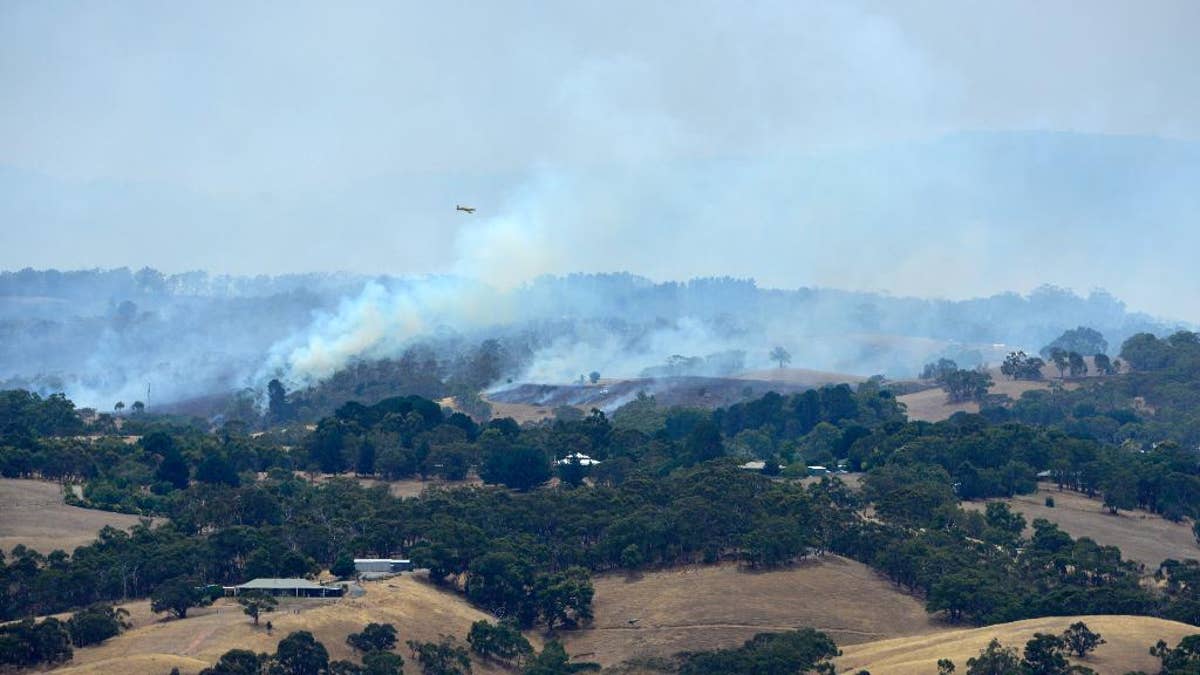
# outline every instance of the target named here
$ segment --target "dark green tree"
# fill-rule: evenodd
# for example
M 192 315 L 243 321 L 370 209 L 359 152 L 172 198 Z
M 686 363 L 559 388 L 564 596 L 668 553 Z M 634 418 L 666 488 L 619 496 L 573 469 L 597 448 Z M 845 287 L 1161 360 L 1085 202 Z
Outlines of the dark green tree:
M 1117 514 L 1119 509 L 1128 510 L 1135 508 L 1137 504 L 1137 492 L 1138 488 L 1136 476 L 1129 472 L 1120 470 L 1116 470 L 1105 480 L 1102 486 L 1104 505 L 1113 515 Z
M 480 475 L 485 482 L 502 484 L 507 487 L 523 491 L 527 491 L 548 481 L 551 475 L 550 460 L 543 450 L 530 446 L 520 445 L 498 448 L 486 453 Z
M 1067 352 L 1059 348 L 1052 348 L 1049 353 L 1049 359 L 1059 373 L 1060 380 L 1064 377 L 1069 365 L 1069 361 Z
M 272 659 L 270 672 L 274 675 L 323 675 L 329 665 L 329 659 L 327 649 L 307 631 L 298 631 L 290 634 L 279 642 L 276 653 Z
M 162 458 L 155 474 L 159 480 L 168 483 L 176 489 L 186 489 L 189 483 L 189 465 L 177 447 L 173 438 L 164 434 L 159 437 L 167 439 L 161 443 L 155 442 L 154 433 L 142 439 L 143 445 L 148 449 L 155 447 L 151 452 L 161 452 Z
M 1088 374 L 1088 367 L 1082 355 L 1074 351 L 1067 353 L 1068 365 L 1068 371 L 1072 377 L 1080 377 Z
M 725 454 L 722 438 L 718 427 L 711 420 L 705 419 L 698 423 L 692 428 L 685 441 L 685 449 L 690 460 L 695 463 L 703 462 L 721 457 Z
M 339 554 L 330 568 L 330 573 L 341 579 L 346 579 L 355 575 L 356 569 L 353 557 L 348 552 L 343 552 Z
M 129 612 L 122 608 L 116 608 L 110 605 L 95 605 L 75 613 L 66 623 L 72 644 L 77 647 L 82 647 L 100 643 L 109 638 L 116 636 L 129 627 L 127 620 Z
M 1083 621 L 1072 623 L 1064 632 L 1062 638 L 1068 650 L 1081 658 L 1093 651 L 1100 645 L 1107 643 L 1100 634 L 1092 631 Z
M 195 477 L 197 481 L 212 484 L 221 484 L 236 487 L 241 483 L 236 468 L 223 452 L 212 452 L 207 454 L 197 467 Z
M 955 370 L 943 375 L 939 382 L 946 391 L 950 402 L 974 401 L 979 402 L 985 398 L 988 390 L 993 384 L 990 374 L 982 371 L 966 370 Z
M 165 581 L 157 586 L 151 594 L 151 608 L 154 613 L 170 612 L 180 619 L 186 618 L 188 610 L 194 607 L 205 606 L 212 603 L 212 598 L 206 591 L 193 581 L 184 577 L 179 577 Z
M 577 624 L 591 619 L 594 590 L 588 571 L 580 567 L 570 567 L 565 570 L 536 578 L 534 591 L 535 599 L 538 609 L 548 629 L 553 630 L 556 626 L 564 624 Z
M 1001 373 L 1014 380 L 1042 380 L 1041 368 L 1045 365 L 1042 359 L 1028 356 L 1022 351 L 1017 351 L 1008 354 L 1001 366 Z
M 216 664 L 200 671 L 200 675 L 259 675 L 262 671 L 262 664 L 259 657 L 253 651 L 242 649 L 233 649 L 222 655 Z
M 346 640 L 347 644 L 360 652 L 365 653 L 376 651 L 389 651 L 395 647 L 397 640 L 397 632 L 394 626 L 389 623 L 381 624 L 372 622 L 366 625 L 361 632 L 350 634 Z
M 442 636 L 438 642 L 422 642 L 410 640 L 406 642 L 411 652 L 413 657 L 420 666 L 424 675 L 469 675 L 472 671 L 468 649 L 458 644 L 453 636 Z
M 290 420 L 291 412 L 286 396 L 286 391 L 282 383 L 277 379 L 272 379 L 268 384 L 268 414 L 271 422 L 277 424 Z
M 363 675 L 403 675 L 404 660 L 400 655 L 387 651 L 373 651 L 366 653 L 363 657 L 363 666 L 362 671 Z
M 519 665 L 533 653 L 533 648 L 513 623 L 493 624 L 484 620 L 473 623 L 467 637 L 467 641 L 472 651 L 481 656 Z
M 1062 638 L 1056 635 L 1041 633 L 1037 633 L 1026 643 L 1022 665 L 1024 672 L 1030 675 L 1066 675 L 1070 670 L 1070 665 L 1064 654 L 1066 646 Z
M 1155 335 L 1148 333 L 1139 333 L 1130 337 L 1122 344 L 1120 356 L 1132 369 L 1140 371 L 1151 371 L 1165 368 L 1171 361 L 1171 346 L 1167 341 L 1159 340 Z

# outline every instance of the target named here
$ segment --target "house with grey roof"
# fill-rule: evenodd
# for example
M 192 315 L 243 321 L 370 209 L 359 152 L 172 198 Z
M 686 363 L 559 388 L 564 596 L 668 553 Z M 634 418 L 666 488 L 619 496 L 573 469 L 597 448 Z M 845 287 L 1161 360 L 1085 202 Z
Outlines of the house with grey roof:
M 345 590 L 343 586 L 337 585 L 326 586 L 306 579 L 298 578 L 258 578 L 240 585 L 226 588 L 226 594 L 236 596 L 251 592 L 258 592 L 280 597 L 339 597 L 343 595 Z

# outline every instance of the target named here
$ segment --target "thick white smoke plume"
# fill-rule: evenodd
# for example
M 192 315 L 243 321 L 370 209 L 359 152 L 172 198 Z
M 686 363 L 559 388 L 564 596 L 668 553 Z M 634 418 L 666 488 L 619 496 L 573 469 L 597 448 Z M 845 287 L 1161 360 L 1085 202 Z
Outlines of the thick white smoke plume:
M 511 322 L 513 315 L 513 290 L 525 281 L 552 271 L 555 254 L 538 195 L 551 187 L 547 182 L 514 197 L 500 216 L 464 216 L 468 223 L 457 232 L 454 247 L 456 258 L 451 274 L 412 279 L 400 284 L 369 282 L 356 297 L 343 299 L 335 312 L 319 314 L 305 331 L 273 345 L 266 363 L 253 379 L 259 385 L 267 377 L 279 377 L 292 385 L 305 385 L 324 379 L 357 358 L 383 358 L 399 354 L 411 339 L 443 329 L 468 330 Z

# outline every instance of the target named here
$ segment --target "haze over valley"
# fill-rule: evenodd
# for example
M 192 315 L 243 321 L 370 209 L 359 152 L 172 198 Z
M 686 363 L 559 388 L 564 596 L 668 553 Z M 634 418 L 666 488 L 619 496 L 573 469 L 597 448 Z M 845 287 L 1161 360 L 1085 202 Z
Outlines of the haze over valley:
M 0 673 L 171 675 L 790 675 L 801 673 L 872 675 L 1194 675 L 1200 672 L 1200 121 L 1200 4 L 1190 0 L 1051 2 L 720 1 L 590 2 L 58 2 L 6 0 L 0 13 Z

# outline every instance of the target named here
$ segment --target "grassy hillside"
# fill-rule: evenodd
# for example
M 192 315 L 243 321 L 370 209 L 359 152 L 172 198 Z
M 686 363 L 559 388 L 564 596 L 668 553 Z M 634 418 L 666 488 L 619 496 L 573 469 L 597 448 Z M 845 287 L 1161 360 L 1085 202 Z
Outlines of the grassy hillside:
M 1046 518 L 1074 537 L 1088 537 L 1103 545 L 1118 546 L 1123 557 L 1145 564 L 1148 571 L 1153 571 L 1165 559 L 1200 558 L 1200 550 L 1193 535 L 1190 522 L 1174 523 L 1160 516 L 1143 510 L 1119 511 L 1119 515 L 1110 514 L 1099 497 L 1091 499 L 1080 493 L 1043 486 L 1035 493 L 1003 500 L 1014 510 L 1024 515 L 1028 524 L 1037 518 Z M 963 502 L 963 508 L 981 510 L 986 509 L 986 501 Z M 1055 508 L 1045 506 L 1046 497 L 1054 497 Z
M 1181 623 L 1146 617 L 1120 616 L 1078 616 L 1034 619 L 973 629 L 951 630 L 925 635 L 884 640 L 844 646 L 842 656 L 836 660 L 838 672 L 853 673 L 865 669 L 876 675 L 926 675 L 937 671 L 936 662 L 942 658 L 950 658 L 961 672 L 965 669 L 967 659 L 977 655 L 991 639 L 997 638 L 1005 645 L 1023 649 L 1025 643 L 1036 633 L 1060 633 L 1074 621 L 1084 621 L 1093 630 L 1101 634 L 1107 642 L 1086 658 L 1073 660 L 1102 674 L 1120 674 L 1132 671 L 1157 672 L 1159 661 L 1148 654 L 1148 648 L 1161 638 L 1173 645 L 1184 636 L 1200 632 L 1200 628 Z
M 761 631 L 781 631 L 809 625 L 826 632 L 841 645 L 902 635 L 922 635 L 941 629 L 925 612 L 921 601 L 897 591 L 895 587 L 862 564 L 834 555 L 782 571 L 746 572 L 733 565 L 694 567 L 652 572 L 636 577 L 606 574 L 595 578 L 594 622 L 590 628 L 562 634 L 568 653 L 607 665 L 641 657 L 665 657 L 679 652 L 734 647 Z
M 74 660 L 58 672 L 77 674 L 121 673 L 125 675 L 161 675 L 176 666 L 184 673 L 194 673 L 216 661 L 224 652 L 236 648 L 273 652 L 279 640 L 292 631 L 308 630 L 327 647 L 331 659 L 357 659 L 345 642 L 347 634 L 359 631 L 367 622 L 391 623 L 397 628 L 400 645 L 398 651 L 407 658 L 406 639 L 435 640 L 441 634 L 451 634 L 463 641 L 472 622 L 493 617 L 473 608 L 461 597 L 435 587 L 413 574 L 365 584 L 366 595 L 332 600 L 283 599 L 277 612 L 264 616 L 263 626 L 255 627 L 237 604 L 225 598 L 211 607 L 194 610 L 186 620 L 161 620 L 150 613 L 147 601 L 129 605 L 135 628 L 98 646 L 76 650 Z M 475 672 L 501 672 L 483 663 L 475 663 Z M 268 635 L 264 623 L 269 619 L 274 625 L 273 635 Z
M 1101 379 L 1095 368 L 1094 359 L 1090 357 L 1084 357 L 1090 371 L 1082 378 L 1060 379 L 1057 369 L 1052 365 L 1047 365 L 1042 368 L 1043 379 L 1039 381 L 1013 380 L 1003 375 L 998 367 L 988 369 L 994 384 L 989 390 L 989 394 L 1004 395 L 1014 400 L 1020 399 L 1023 394 L 1028 391 L 1049 389 L 1057 383 L 1066 389 L 1074 389 L 1080 386 L 1080 380 L 1088 381 Z M 906 405 L 908 417 L 913 420 L 935 422 L 947 419 L 956 412 L 963 411 L 973 413 L 979 412 L 979 404 L 972 402 L 948 403 L 946 393 L 940 386 L 900 396 L 897 399 Z
M 0 549 L 7 552 L 19 543 L 46 555 L 57 548 L 69 552 L 96 539 L 97 531 L 107 525 L 125 529 L 138 523 L 139 518 L 135 516 L 82 508 L 65 504 L 61 485 L 49 481 L 0 478 Z

